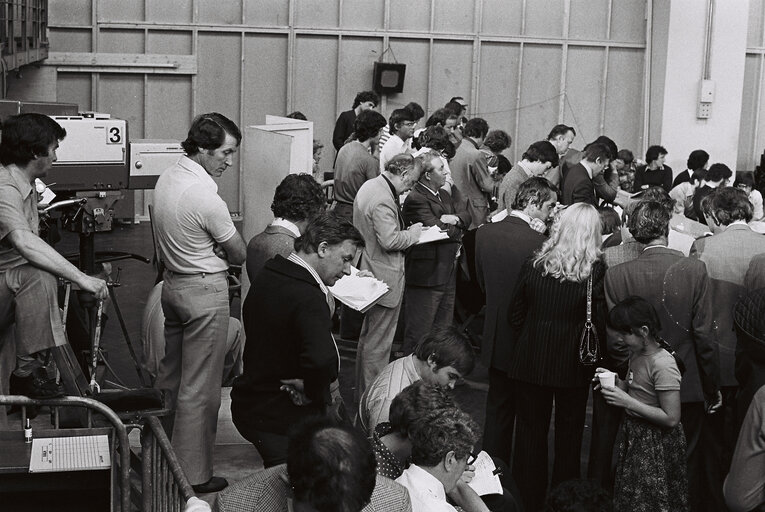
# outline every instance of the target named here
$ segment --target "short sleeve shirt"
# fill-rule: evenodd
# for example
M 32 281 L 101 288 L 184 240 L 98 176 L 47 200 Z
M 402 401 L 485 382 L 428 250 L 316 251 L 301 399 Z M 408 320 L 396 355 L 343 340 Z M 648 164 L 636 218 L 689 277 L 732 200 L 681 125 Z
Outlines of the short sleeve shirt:
M 680 390 L 681 375 L 673 355 L 662 349 L 657 352 L 647 355 L 640 354 L 630 358 L 629 370 L 627 378 L 628 388 L 628 394 L 642 403 L 655 407 L 660 407 L 657 391 Z
M 226 242 L 234 236 L 236 231 L 227 206 L 217 193 L 217 185 L 202 166 L 183 155 L 177 163 L 164 171 L 155 186 L 153 219 L 159 247 L 163 262 L 170 271 L 186 274 L 224 272 L 228 267 L 228 263 L 214 254 L 213 244 Z
M 12 232 L 18 230 L 32 231 L 36 236 L 39 232 L 39 220 L 37 208 L 38 197 L 34 188 L 24 173 L 16 166 L 12 164 L 0 168 L 0 273 L 27 263 L 27 260 L 8 242 L 8 235 Z
M 371 432 L 379 422 L 388 422 L 390 405 L 397 394 L 412 383 L 421 379 L 414 364 L 414 354 L 406 357 L 400 358 L 387 365 L 369 387 L 362 398 L 360 405 L 360 416 L 364 427 Z

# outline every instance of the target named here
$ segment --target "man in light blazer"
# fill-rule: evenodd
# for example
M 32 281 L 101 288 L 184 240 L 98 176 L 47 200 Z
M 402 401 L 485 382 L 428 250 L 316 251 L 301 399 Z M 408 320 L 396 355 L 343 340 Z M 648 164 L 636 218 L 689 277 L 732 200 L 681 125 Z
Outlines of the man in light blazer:
M 404 222 L 399 201 L 400 194 L 411 189 L 419 178 L 420 168 L 410 154 L 395 155 L 389 162 L 381 175 L 364 183 L 359 190 L 354 201 L 353 223 L 364 239 L 365 243 L 358 268 L 371 271 L 376 278 L 385 282 L 390 289 L 366 314 L 359 339 L 356 361 L 356 400 L 360 398 L 366 388 L 389 362 L 391 348 L 398 320 L 404 288 L 404 251 L 418 242 L 422 226 L 419 222 L 404 230 Z
M 709 277 L 714 304 L 713 317 L 718 327 L 721 376 L 721 386 L 723 405 L 720 412 L 713 417 L 709 428 L 714 444 L 708 448 L 709 460 L 707 466 L 717 471 L 713 484 L 716 496 L 730 462 L 729 458 L 738 433 L 732 428 L 732 420 L 736 414 L 734 407 L 739 385 L 734 372 L 737 339 L 733 319 L 733 310 L 736 304 L 746 293 L 745 277 L 754 256 L 765 253 L 765 236 L 755 232 L 746 224 L 752 219 L 753 209 L 744 191 L 731 187 L 719 187 L 701 201 L 701 209 L 708 224 L 713 233 L 711 237 L 697 239 L 691 247 L 690 256 L 705 263 Z

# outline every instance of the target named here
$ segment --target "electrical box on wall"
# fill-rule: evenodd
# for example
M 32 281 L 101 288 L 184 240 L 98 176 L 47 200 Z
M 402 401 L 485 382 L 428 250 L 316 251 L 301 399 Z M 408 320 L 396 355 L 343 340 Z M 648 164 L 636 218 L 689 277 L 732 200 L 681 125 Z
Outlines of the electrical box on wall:
M 712 80 L 702 79 L 700 83 L 698 104 L 697 111 L 697 118 L 702 119 L 707 119 L 711 117 L 712 104 L 714 100 L 715 85 Z

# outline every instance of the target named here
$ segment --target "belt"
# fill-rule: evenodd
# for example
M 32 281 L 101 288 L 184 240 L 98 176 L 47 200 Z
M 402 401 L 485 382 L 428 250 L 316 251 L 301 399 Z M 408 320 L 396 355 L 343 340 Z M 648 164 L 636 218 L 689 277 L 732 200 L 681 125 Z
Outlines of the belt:
M 171 275 L 176 276 L 202 276 L 203 278 L 206 276 L 212 276 L 223 273 L 227 273 L 227 270 L 218 271 L 214 272 L 198 272 L 190 273 L 178 272 L 165 268 L 165 272 Z

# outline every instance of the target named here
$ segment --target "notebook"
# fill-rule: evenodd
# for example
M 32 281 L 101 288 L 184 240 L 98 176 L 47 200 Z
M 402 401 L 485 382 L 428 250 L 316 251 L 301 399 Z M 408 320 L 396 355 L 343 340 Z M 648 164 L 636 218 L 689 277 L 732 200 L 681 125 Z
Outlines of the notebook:
M 111 468 L 109 440 L 107 435 L 94 435 L 92 436 L 81 436 L 33 439 L 29 468 L 29 473 L 46 472 L 92 470 Z

